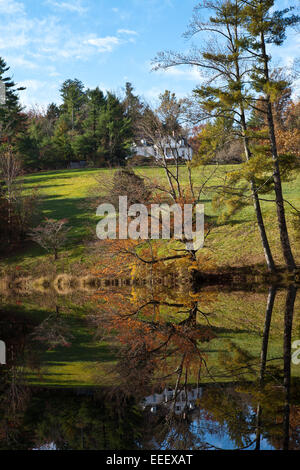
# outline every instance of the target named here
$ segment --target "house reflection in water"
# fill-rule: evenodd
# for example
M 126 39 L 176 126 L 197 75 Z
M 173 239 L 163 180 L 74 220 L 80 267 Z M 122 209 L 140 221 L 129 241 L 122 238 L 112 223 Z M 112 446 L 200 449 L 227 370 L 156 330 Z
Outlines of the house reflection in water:
M 158 411 L 159 407 L 163 407 L 169 409 L 173 408 L 175 413 L 179 415 L 185 411 L 192 410 L 198 405 L 197 401 L 201 398 L 202 394 L 202 387 L 198 387 L 190 390 L 182 390 L 177 392 L 177 396 L 175 398 L 175 390 L 165 388 L 162 393 L 155 393 L 151 395 L 146 397 L 142 400 L 141 405 L 143 409 L 150 408 L 151 413 L 155 413 Z

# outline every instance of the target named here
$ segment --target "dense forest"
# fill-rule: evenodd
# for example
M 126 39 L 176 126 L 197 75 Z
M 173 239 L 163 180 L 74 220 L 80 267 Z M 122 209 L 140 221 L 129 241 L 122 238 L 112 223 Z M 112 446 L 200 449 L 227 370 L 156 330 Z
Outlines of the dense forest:
M 22 89 L 15 87 L 14 82 L 4 74 L 9 70 L 5 63 L 2 59 L 0 65 L 0 76 L 7 88 L 7 101 L 6 106 L 1 108 L 2 143 L 11 144 L 19 156 L 25 169 L 29 171 L 56 168 L 66 168 L 71 161 L 85 161 L 94 166 L 112 166 L 123 165 L 126 158 L 130 153 L 133 134 L 134 114 L 139 106 L 138 98 L 134 96 L 131 84 L 127 83 L 125 89 L 125 96 L 121 99 L 115 94 L 111 92 L 104 93 L 98 88 L 85 90 L 83 83 L 76 79 L 65 81 L 60 88 L 62 103 L 59 107 L 54 103 L 49 104 L 46 110 L 35 108 L 26 110 L 21 107 L 18 94 Z

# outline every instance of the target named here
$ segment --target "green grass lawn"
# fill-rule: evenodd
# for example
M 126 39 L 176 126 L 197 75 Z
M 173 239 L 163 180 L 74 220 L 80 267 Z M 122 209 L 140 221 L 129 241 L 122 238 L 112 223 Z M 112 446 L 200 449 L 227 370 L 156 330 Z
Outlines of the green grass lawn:
M 260 292 L 248 292 L 242 291 L 226 292 L 210 287 L 200 290 L 197 319 L 198 324 L 205 327 L 209 324 L 215 336 L 209 341 L 199 342 L 199 348 L 207 366 L 202 368 L 201 375 L 201 382 L 227 382 L 238 381 L 243 378 L 250 381 L 257 378 L 259 372 L 263 333 L 268 294 L 268 290 Z M 268 365 L 282 372 L 283 366 L 283 346 L 284 316 L 286 297 L 285 289 L 279 289 L 276 294 L 269 336 L 268 355 Z M 178 323 L 186 318 L 186 314 L 177 314 L 175 308 L 161 307 L 159 321 L 166 322 Z M 295 303 L 292 333 L 292 342 L 300 337 L 300 297 L 298 296 Z M 293 377 L 300 377 L 300 367 L 291 363 Z M 197 376 L 191 375 L 190 381 L 197 382 Z M 230 373 L 230 367 L 236 371 L 236 375 Z M 226 360 L 229 368 L 225 368 L 224 361 Z M 248 372 L 252 367 L 252 373 Z
M 58 261 L 54 264 L 53 257 L 33 243 L 29 243 L 12 256 L 1 259 L 0 268 L 13 270 L 17 266 L 22 266 L 24 273 L 45 273 L 54 268 L 58 271 L 72 269 L 78 274 L 83 266 L 88 270 L 97 263 L 101 266 L 101 241 L 98 254 L 94 252 L 94 244 L 89 245 L 87 241 L 93 239 L 97 222 L 95 192 L 97 175 L 110 174 L 115 170 L 103 169 L 91 169 L 87 170 L 63 170 L 32 174 L 24 176 L 24 182 L 27 192 L 37 188 L 40 196 L 40 210 L 43 217 L 58 219 L 65 218 L 69 220 L 70 231 L 68 243 L 61 253 Z M 74 337 L 71 348 L 58 347 L 55 351 L 44 351 L 42 358 L 43 365 L 42 377 L 38 374 L 31 374 L 30 381 L 36 385 L 45 384 L 52 386 L 84 386 L 98 384 L 111 384 L 114 379 L 110 372 L 116 362 L 109 343 L 95 341 L 84 319 L 84 311 L 79 311 L 77 306 L 72 314 L 65 314 Z M 219 364 L 220 352 L 227 348 L 228 339 L 232 340 L 237 346 L 259 357 L 264 307 L 265 295 L 253 302 L 250 298 L 246 301 L 233 294 L 227 297 L 224 293 L 218 300 L 212 322 L 218 337 L 204 346 L 204 351 L 217 374 L 222 374 L 222 369 Z M 234 216 L 232 221 L 222 224 L 218 224 L 206 241 L 206 246 L 199 254 L 200 264 L 202 254 L 206 254 L 214 265 L 222 268 L 230 266 L 257 265 L 265 263 L 255 221 L 253 207 L 249 205 Z M 268 234 L 278 263 L 282 264 L 274 203 L 263 202 L 262 205 L 266 220 Z M 271 357 L 282 353 L 282 316 L 283 302 L 280 302 L 272 332 Z M 291 181 L 283 184 L 284 197 L 297 207 L 300 207 L 300 173 Z M 211 200 L 214 192 L 207 187 L 202 200 L 205 205 L 205 213 L 211 220 L 215 220 L 217 215 L 212 207 Z M 142 176 L 164 180 L 163 169 L 154 168 L 139 168 L 135 170 Z M 49 309 L 27 304 L 24 307 L 28 315 L 41 319 L 49 313 Z M 291 233 L 292 244 L 300 265 L 300 248 L 291 224 L 292 218 L 291 208 L 287 205 L 287 217 Z M 200 185 L 214 167 L 195 169 L 195 185 Z M 232 166 L 219 166 L 209 185 L 218 184 L 219 179 Z M 247 304 L 247 312 L 241 311 L 241 306 Z M 298 316 L 294 328 L 299 328 Z
M 100 341 L 95 338 L 94 331 L 86 321 L 86 315 L 97 308 L 96 304 L 82 301 L 81 306 L 68 298 L 60 298 L 50 305 L 38 306 L 38 298 L 24 299 L 16 305 L 1 306 L 1 313 L 13 313 L 13 324 L 22 323 L 32 325 L 38 325 L 55 310 L 55 303 L 59 307 L 60 315 L 68 326 L 73 337 L 70 347 L 59 347 L 48 351 L 46 345 L 42 345 L 41 352 L 38 353 L 40 368 L 34 371 L 29 370 L 28 377 L 30 384 L 37 386 L 62 387 L 75 387 L 108 386 L 117 385 L 118 379 L 114 372 L 117 359 L 115 354 L 118 349 L 117 341 Z M 222 362 L 226 353 L 230 363 L 236 371 L 245 364 L 233 348 L 239 348 L 245 356 L 250 357 L 249 363 L 253 368 L 254 374 L 243 374 L 244 378 L 251 380 L 256 377 L 259 369 L 261 349 L 267 299 L 267 292 L 256 293 L 252 292 L 221 292 L 214 290 L 207 305 L 205 291 L 200 299 L 199 309 L 207 314 L 207 318 L 198 312 L 197 323 L 206 326 L 208 319 L 216 337 L 207 342 L 200 343 L 199 347 L 206 362 L 209 372 L 203 368 L 200 381 L 211 383 L 212 377 L 216 382 L 239 381 L 243 375 L 232 376 Z M 284 318 L 286 292 L 280 289 L 277 294 L 272 317 L 268 353 L 268 364 L 282 370 Z M 296 301 L 293 323 L 292 341 L 299 339 L 300 329 L 300 300 L 299 295 Z M 174 310 L 162 309 L 160 321 L 171 321 L 176 323 L 187 317 L 183 314 L 176 315 Z M 300 367 L 292 364 L 292 377 L 300 377 Z M 26 348 L 27 352 L 24 357 L 32 357 L 32 347 L 28 344 Z M 197 378 L 192 375 L 189 382 L 196 382 Z
M 88 250 L 85 243 L 88 238 L 95 239 L 95 229 L 97 221 L 96 212 L 97 203 L 95 197 L 95 187 L 101 194 L 101 189 L 96 180 L 97 175 L 111 175 L 114 170 L 106 169 L 88 169 L 78 170 L 74 169 L 45 172 L 25 175 L 24 184 L 27 191 L 37 189 L 40 196 L 40 211 L 43 217 L 58 219 L 67 218 L 71 229 L 66 247 L 62 251 L 61 259 L 58 264 L 68 265 L 75 262 L 85 263 L 89 266 L 95 262 L 95 253 Z M 249 205 L 233 216 L 232 220 L 223 224 L 217 224 L 206 241 L 206 247 L 202 253 L 207 253 L 217 267 L 259 264 L 264 264 L 264 259 L 252 205 L 249 197 Z M 206 217 L 216 221 L 218 214 L 213 210 L 211 202 L 213 195 L 213 190 L 209 187 L 220 183 L 220 179 L 228 171 L 238 165 L 219 165 L 217 169 L 213 166 L 201 167 L 196 168 L 194 174 L 194 186 L 199 186 L 215 168 L 217 170 L 202 195 Z M 47 261 L 52 264 L 52 257 L 36 244 L 28 242 L 25 246 L 16 253 L 2 260 L 0 267 L 21 265 L 29 270 Z M 262 202 L 262 206 L 265 217 L 267 230 L 274 253 L 274 257 L 279 264 L 284 264 L 280 251 L 279 238 L 276 220 L 275 204 L 271 202 Z M 283 183 L 284 197 L 296 207 L 300 207 L 300 171 L 293 180 Z M 147 178 L 156 178 L 167 184 L 163 170 L 159 168 L 142 167 L 135 170 L 138 174 Z M 292 208 L 286 203 L 286 210 L 293 248 L 300 264 L 300 243 L 296 239 L 292 224 Z M 183 180 L 187 181 L 186 170 L 182 168 Z M 273 199 L 273 195 L 267 195 L 266 198 Z
M 92 231 L 94 235 L 97 221 L 96 214 L 96 201 L 93 208 L 92 200 L 96 197 L 93 191 L 97 183 L 95 178 L 99 173 L 110 172 L 106 169 L 100 170 L 89 169 L 85 170 L 68 170 L 52 171 L 25 175 L 23 179 L 25 190 L 28 193 L 34 190 L 38 190 L 39 202 L 38 208 L 40 215 L 39 220 L 34 221 L 36 226 L 43 218 L 62 219 L 68 219 L 68 225 L 70 229 L 66 245 L 61 251 L 60 260 L 56 263 L 58 271 L 75 262 L 85 263 L 88 265 L 94 261 L 94 255 L 89 257 L 85 248 L 85 242 Z M 8 256 L 1 259 L 0 268 L 5 271 L 5 267 L 20 265 L 30 272 L 43 264 L 53 265 L 53 257 L 35 243 L 27 241 L 24 246 Z
M 267 300 L 267 293 L 241 292 L 216 293 L 216 301 L 208 308 L 203 307 L 203 312 L 211 312 L 208 317 L 211 324 L 216 334 L 216 338 L 204 344 L 203 349 L 211 374 L 220 380 L 222 376 L 229 376 L 227 380 L 232 381 L 232 378 L 222 363 L 221 359 L 230 349 L 230 344 L 233 344 L 246 353 L 250 358 L 249 362 L 258 372 L 260 364 L 260 358 Z M 269 338 L 268 357 L 268 364 L 277 367 L 282 370 L 283 364 L 283 345 L 284 315 L 286 296 L 286 291 L 280 289 L 276 295 L 272 316 Z M 300 299 L 298 295 L 295 303 L 292 334 L 292 342 L 300 337 Z M 291 363 L 293 377 L 300 377 L 300 367 Z M 233 365 L 237 354 L 232 349 L 227 356 L 231 358 L 229 362 Z M 205 325 L 205 320 L 199 315 L 198 321 Z M 204 375 L 207 381 L 211 380 L 204 370 Z
M 206 219 L 215 222 L 216 226 L 206 240 L 204 249 L 199 251 L 200 267 L 202 258 L 209 259 L 211 264 L 219 269 L 247 266 L 265 267 L 265 261 L 251 196 L 248 205 L 238 212 L 227 222 L 221 223 L 217 220 L 219 213 L 211 206 L 215 190 L 211 187 L 222 184 L 224 175 L 233 169 L 237 169 L 239 165 L 219 165 L 218 167 L 211 165 L 194 169 L 194 185 L 199 187 L 213 173 L 213 177 L 209 181 L 202 194 L 201 201 L 204 205 Z M 275 204 L 271 202 L 260 201 L 264 217 L 267 233 L 275 261 L 279 265 L 285 265 L 281 252 L 279 233 L 277 226 L 277 220 Z M 290 181 L 283 183 L 283 197 L 300 211 L 300 170 L 294 172 Z M 294 226 L 294 212 L 290 205 L 286 203 L 285 208 L 290 237 L 296 261 L 300 266 L 300 237 Z M 162 169 L 144 168 L 136 170 L 140 175 L 148 177 L 165 178 Z M 260 197 L 271 200 L 275 198 L 272 193 Z M 187 183 L 187 173 L 182 168 L 183 180 Z
M 37 386 L 71 387 L 102 386 L 110 386 L 113 382 L 113 372 L 116 359 L 112 351 L 112 344 L 105 341 L 99 341 L 94 337 L 95 332 L 87 323 L 86 316 L 94 307 L 87 301 L 81 306 L 66 299 L 59 299 L 56 303 L 60 310 L 59 314 L 71 335 L 69 346 L 58 346 L 51 350 L 45 342 L 33 342 L 30 335 L 34 330 L 34 325 L 39 325 L 56 310 L 54 306 L 39 306 L 38 302 L 43 303 L 39 297 L 19 300 L 17 305 L 13 304 L 1 304 L 0 311 L 0 322 L 3 315 L 12 315 L 12 324 L 29 325 L 30 331 L 27 337 L 23 360 L 26 365 L 26 373 L 29 384 Z M 5 320 L 9 323 L 10 316 Z
M 54 350 L 44 352 L 41 358 L 43 366 L 41 376 L 38 374 L 30 374 L 29 379 L 31 384 L 36 385 L 59 386 L 78 387 L 93 386 L 97 385 L 104 386 L 112 385 L 112 373 L 115 361 L 112 351 L 111 345 L 103 341 L 96 341 L 93 337 L 94 332 L 88 327 L 83 319 L 75 313 L 72 317 L 69 316 L 67 320 L 74 338 L 71 343 L 70 347 L 58 347 Z

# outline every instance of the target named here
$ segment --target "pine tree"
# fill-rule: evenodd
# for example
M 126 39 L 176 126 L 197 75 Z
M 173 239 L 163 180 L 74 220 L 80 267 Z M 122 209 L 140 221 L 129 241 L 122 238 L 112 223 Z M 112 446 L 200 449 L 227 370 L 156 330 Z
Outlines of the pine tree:
M 251 152 L 246 117 L 248 91 L 245 82 L 247 78 L 244 65 L 245 61 L 241 45 L 243 37 L 240 25 L 243 17 L 243 7 L 240 1 L 236 0 L 230 1 L 205 1 L 195 8 L 194 16 L 186 36 L 190 37 L 200 33 L 212 33 L 215 37 L 215 48 L 209 42 L 206 47 L 201 50 L 192 50 L 190 54 L 170 53 L 161 53 L 157 56 L 155 68 L 167 68 L 175 65 L 184 64 L 200 67 L 207 75 L 210 83 L 197 88 L 195 93 L 200 109 L 200 119 L 222 119 L 226 121 L 232 121 L 233 127 L 227 138 L 241 138 L 244 144 L 245 156 L 247 164 L 251 160 L 251 171 L 246 170 L 251 188 L 255 211 L 263 247 L 267 264 L 270 271 L 275 271 L 275 266 L 266 232 L 258 194 L 258 190 L 253 165 L 253 156 Z M 244 205 L 246 200 L 242 198 L 245 190 L 244 185 L 238 190 L 226 189 L 226 198 L 231 193 L 230 208 L 230 213 Z M 213 12 L 208 21 L 200 18 L 199 11 L 204 7 Z M 234 172 L 231 179 L 231 186 L 240 181 L 246 174 Z M 218 136 L 214 138 L 216 148 L 219 144 Z M 212 135 L 208 136 L 212 145 Z M 218 44 L 218 39 L 222 41 L 221 45 Z M 207 147 L 208 153 L 212 150 Z
M 58 106 L 54 103 L 50 103 L 47 108 L 46 117 L 47 119 L 53 123 L 54 122 L 60 117 L 60 110 Z
M 84 91 L 84 85 L 80 80 L 76 79 L 72 80 L 68 78 L 62 85 L 60 89 L 60 93 L 63 100 L 62 110 L 67 114 L 71 122 L 71 128 L 74 129 L 76 118 L 81 107 L 85 101 L 86 97 Z
M 127 156 L 129 156 L 132 137 L 132 127 L 131 120 L 125 114 L 124 106 L 116 96 L 112 93 L 107 93 L 105 110 L 101 114 L 99 123 L 100 131 L 102 136 L 100 149 L 99 150 L 105 157 L 108 164 L 112 166 L 123 165 Z
M 275 131 L 272 104 L 288 85 L 284 80 L 277 80 L 271 77 L 270 68 L 270 62 L 271 58 L 267 50 L 267 44 L 273 44 L 279 46 L 285 41 L 287 28 L 300 22 L 300 17 L 292 14 L 289 16 L 286 15 L 293 9 L 289 8 L 279 11 L 273 11 L 274 4 L 274 0 L 241 0 L 243 7 L 243 21 L 248 33 L 243 42 L 242 46 L 246 52 L 252 56 L 252 72 L 251 76 L 252 82 L 252 87 L 255 91 L 263 96 L 265 103 L 269 137 L 273 162 L 273 175 L 277 214 L 282 249 L 285 261 L 289 270 L 293 270 L 296 266 L 291 247 L 289 237 L 286 221 L 284 203 L 281 180 L 281 175 Z
M 12 144 L 19 132 L 23 131 L 26 120 L 26 116 L 22 113 L 23 109 L 19 101 L 18 92 L 26 89 L 23 87 L 17 87 L 10 77 L 6 75 L 10 68 L 2 58 L 0 58 L 0 80 L 5 84 L 6 94 L 6 100 L 4 105 L 0 105 L 0 138 L 2 142 L 7 142 Z
M 106 102 L 103 92 L 97 87 L 91 90 L 90 89 L 86 91 L 87 101 L 86 105 L 87 109 L 87 116 L 84 122 L 84 127 L 92 132 L 93 138 L 96 138 L 97 129 L 98 125 L 99 118 L 105 106 Z
M 144 106 L 139 97 L 134 94 L 134 89 L 133 85 L 128 81 L 125 85 L 125 96 L 123 102 L 124 107 L 126 116 L 131 119 L 132 127 L 136 130 L 139 119 L 141 118 Z
M 102 133 L 99 125 L 101 113 L 103 113 L 105 109 L 106 100 L 102 91 L 97 87 L 94 89 L 86 91 L 85 117 L 82 123 L 83 134 L 76 137 L 73 146 L 75 153 L 80 153 L 83 157 L 91 160 L 95 162 L 98 156 L 98 148 L 101 143 Z

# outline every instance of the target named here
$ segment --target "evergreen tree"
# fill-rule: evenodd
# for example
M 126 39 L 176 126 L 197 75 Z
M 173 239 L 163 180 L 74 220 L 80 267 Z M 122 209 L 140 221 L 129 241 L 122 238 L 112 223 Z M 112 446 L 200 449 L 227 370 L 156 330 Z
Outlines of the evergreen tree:
M 46 117 L 49 121 L 54 122 L 60 117 L 60 110 L 58 106 L 54 103 L 50 103 L 47 108 Z
M 254 159 L 251 151 L 246 118 L 247 102 L 249 93 L 245 84 L 247 77 L 245 70 L 245 61 L 241 44 L 242 37 L 241 22 L 243 15 L 243 7 L 239 0 L 225 1 L 205 1 L 195 8 L 193 20 L 186 35 L 190 37 L 200 33 L 213 33 L 215 37 L 215 48 L 210 42 L 200 50 L 193 49 L 189 54 L 171 53 L 160 53 L 156 60 L 156 68 L 166 68 L 181 64 L 195 65 L 203 69 L 210 79 L 208 84 L 203 85 L 195 90 L 195 95 L 200 106 L 199 119 L 217 119 L 216 124 L 222 119 L 223 123 L 231 122 L 232 126 L 227 138 L 232 139 L 239 137 L 243 141 L 246 161 L 245 172 L 233 172 L 230 182 L 230 186 L 224 190 L 221 203 L 228 202 L 229 211 L 227 215 L 231 215 L 245 204 L 244 194 L 246 189 L 244 184 L 240 184 L 239 188 L 234 187 L 246 177 L 250 184 L 260 234 L 267 264 L 270 271 L 275 271 L 275 266 L 266 232 L 259 199 L 258 190 L 257 172 L 264 173 L 261 163 Z M 200 149 L 204 154 L 206 159 L 211 157 L 212 149 L 217 149 L 224 138 L 224 133 L 213 134 L 208 128 Z M 202 20 L 199 12 L 203 6 L 213 12 L 208 20 Z M 221 45 L 217 42 L 221 40 Z
M 274 0 L 241 0 L 243 7 L 243 16 L 244 24 L 248 33 L 243 40 L 242 46 L 245 51 L 252 56 L 251 67 L 251 73 L 252 87 L 257 93 L 262 94 L 266 107 L 266 113 L 271 151 L 273 162 L 273 177 L 275 193 L 277 214 L 282 249 L 285 261 L 289 270 L 293 270 L 296 266 L 290 243 L 286 221 L 284 203 L 281 180 L 282 180 L 275 132 L 273 109 L 272 104 L 283 92 L 289 86 L 286 81 L 272 77 L 270 71 L 270 62 L 271 58 L 267 49 L 267 44 L 273 44 L 279 46 L 283 43 L 286 37 L 286 31 L 289 26 L 294 26 L 300 22 L 300 17 L 292 14 L 287 16 L 292 9 L 288 8 L 280 11 L 273 11 L 274 5 Z
M 72 80 L 68 78 L 62 85 L 60 89 L 60 93 L 63 100 L 62 111 L 66 113 L 71 123 L 71 128 L 74 129 L 76 119 L 81 108 L 86 98 L 84 91 L 84 85 L 80 80 L 76 79 Z
M 130 148 L 133 134 L 132 131 L 132 126 L 131 119 L 125 115 L 124 105 L 120 101 L 113 93 L 107 92 L 105 111 L 101 114 L 99 123 L 102 136 L 99 152 L 103 155 L 110 166 L 121 165 L 125 164 L 126 157 L 130 155 Z
M 103 135 L 99 124 L 101 120 L 100 117 L 105 110 L 106 99 L 102 91 L 97 87 L 94 89 L 86 91 L 86 100 L 84 114 L 84 118 L 82 122 L 82 129 L 83 133 L 74 137 L 72 144 L 74 152 L 80 159 L 87 159 L 92 161 L 95 163 L 99 156 L 98 147 L 100 146 Z
M 69 133 L 70 123 L 69 119 L 65 115 L 61 115 L 57 122 L 55 129 L 53 138 L 51 139 L 51 143 L 53 147 L 55 157 L 55 161 L 58 162 L 56 166 L 60 166 L 63 164 L 68 164 L 72 159 L 74 154 L 71 143 L 71 137 Z
M 98 126 L 99 118 L 105 106 L 106 102 L 103 92 L 97 87 L 92 90 L 87 90 L 86 94 L 87 98 L 87 102 L 86 106 L 87 110 L 87 117 L 85 118 L 84 125 L 85 128 L 91 130 L 93 138 L 97 138 L 96 137 Z
M 12 143 L 20 132 L 24 131 L 26 116 L 22 113 L 23 109 L 19 101 L 18 92 L 26 89 L 23 87 L 17 87 L 10 77 L 6 75 L 10 68 L 2 58 L 0 58 L 0 80 L 5 84 L 6 94 L 6 100 L 4 105 L 0 105 L 0 136 L 2 143 L 7 142 Z
M 126 116 L 131 119 L 131 122 L 135 132 L 137 127 L 138 122 L 141 117 L 143 112 L 144 106 L 139 97 L 134 94 L 134 89 L 133 85 L 128 81 L 125 85 L 125 96 L 123 102 L 124 107 Z

